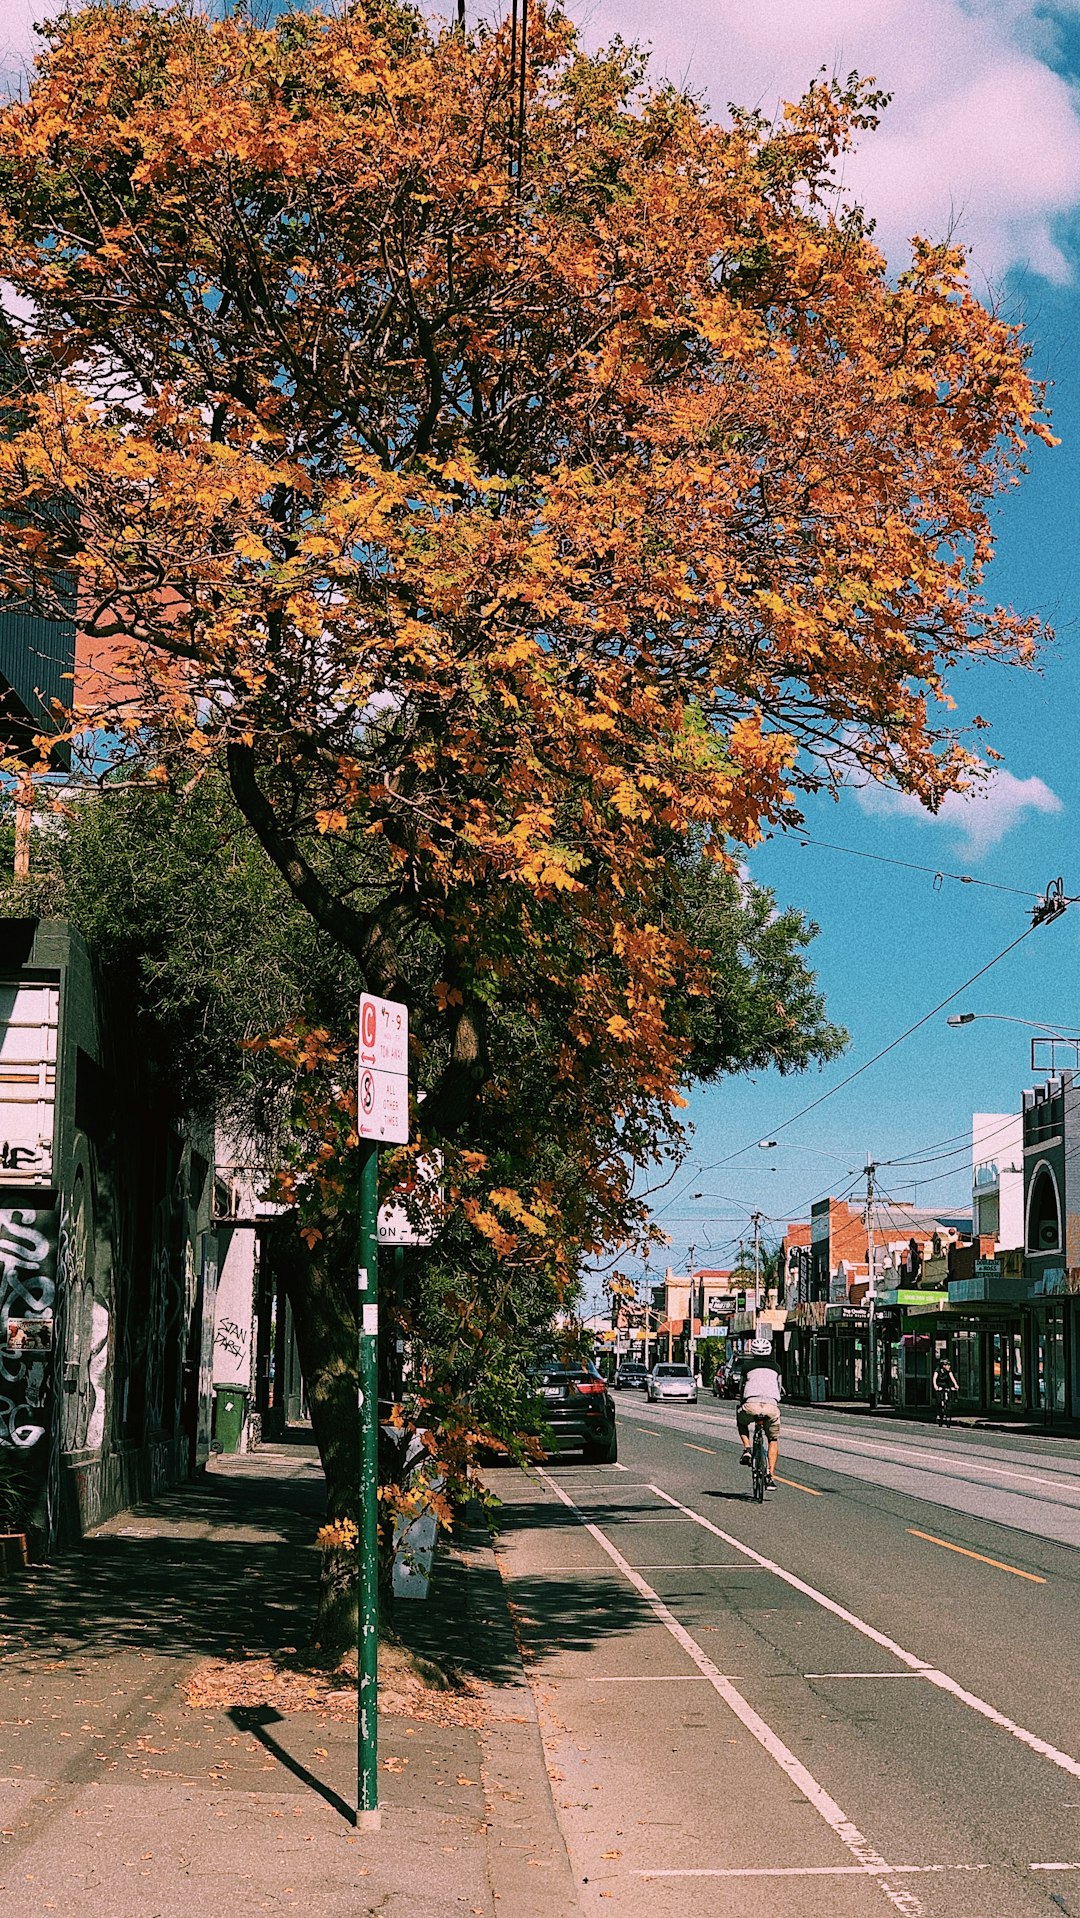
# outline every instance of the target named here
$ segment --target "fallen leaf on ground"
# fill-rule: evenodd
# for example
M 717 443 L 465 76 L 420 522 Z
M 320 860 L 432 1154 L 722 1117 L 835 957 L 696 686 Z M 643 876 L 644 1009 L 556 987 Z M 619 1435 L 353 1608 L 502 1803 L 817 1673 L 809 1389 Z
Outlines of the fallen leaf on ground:
M 192 1711 L 269 1708 L 283 1714 L 307 1711 L 340 1722 L 354 1722 L 356 1711 L 355 1675 L 345 1663 L 330 1671 L 307 1665 L 284 1650 L 276 1656 L 227 1657 L 201 1666 L 180 1683 L 187 1705 Z M 383 1716 L 408 1717 L 441 1725 L 483 1729 L 489 1717 L 480 1684 L 457 1671 L 445 1672 L 428 1660 L 415 1657 L 403 1646 L 383 1643 L 379 1653 L 379 1711 Z

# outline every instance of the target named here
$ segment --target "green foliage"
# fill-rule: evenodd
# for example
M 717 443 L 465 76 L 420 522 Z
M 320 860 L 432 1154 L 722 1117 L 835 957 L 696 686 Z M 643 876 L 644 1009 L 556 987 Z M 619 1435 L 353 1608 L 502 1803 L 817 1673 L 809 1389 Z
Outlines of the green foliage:
M 345 1025 L 355 1019 L 356 973 L 345 954 L 331 953 L 237 813 L 224 782 L 210 775 L 185 797 L 159 790 L 109 790 L 71 807 L 57 856 L 66 914 L 88 942 L 109 993 L 130 1007 L 129 1038 L 141 1055 L 157 1096 L 180 1113 L 234 1117 L 247 1132 L 274 1128 L 284 1075 L 273 1055 L 249 1050 L 251 1042 L 281 1029 L 301 1011 Z
M 708 952 L 709 993 L 684 1000 L 680 1028 L 689 1040 L 694 1075 L 707 1082 L 733 1072 L 775 1067 L 782 1073 L 805 1070 L 811 1063 L 824 1064 L 842 1052 L 848 1043 L 848 1033 L 829 1022 L 817 983 L 803 956 L 819 929 L 793 908 L 778 911 L 773 893 L 699 859 L 687 859 L 673 865 L 674 910 L 695 947 Z

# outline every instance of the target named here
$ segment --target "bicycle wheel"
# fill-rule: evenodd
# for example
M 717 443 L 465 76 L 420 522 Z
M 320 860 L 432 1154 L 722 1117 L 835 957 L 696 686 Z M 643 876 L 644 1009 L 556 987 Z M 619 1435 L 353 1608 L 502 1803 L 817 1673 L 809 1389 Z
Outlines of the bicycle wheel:
M 762 1426 L 759 1422 L 755 1428 L 752 1452 L 752 1487 L 754 1502 L 763 1502 L 765 1493 L 768 1468 L 766 1440 Z

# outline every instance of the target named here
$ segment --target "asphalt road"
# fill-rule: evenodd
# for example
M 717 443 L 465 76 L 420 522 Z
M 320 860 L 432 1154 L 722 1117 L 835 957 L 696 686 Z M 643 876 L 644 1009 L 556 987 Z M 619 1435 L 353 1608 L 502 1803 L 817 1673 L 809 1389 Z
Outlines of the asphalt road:
M 697 1407 L 654 1407 L 620 1396 L 620 1465 L 588 1468 L 568 1458 L 525 1480 L 505 1474 L 501 1558 L 541 1717 L 553 1790 L 584 1912 L 624 1917 L 856 1918 L 893 1909 L 914 1918 L 1080 1918 L 1080 1448 L 1059 1443 L 869 1422 L 825 1412 L 786 1412 L 778 1489 L 755 1508 L 733 1438 L 733 1406 L 703 1399 Z

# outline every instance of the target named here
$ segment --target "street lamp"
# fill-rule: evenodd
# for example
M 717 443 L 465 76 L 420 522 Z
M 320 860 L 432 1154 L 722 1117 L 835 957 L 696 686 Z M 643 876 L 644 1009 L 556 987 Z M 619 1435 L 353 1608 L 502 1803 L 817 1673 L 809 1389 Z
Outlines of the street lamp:
M 1049 1071 L 1057 1071 L 1055 1045 L 1059 1045 L 1071 1048 L 1074 1068 L 1080 1067 L 1080 1028 L 1060 1025 L 1051 1025 L 1014 1015 L 967 1011 L 948 1015 L 947 1024 L 954 1028 L 965 1026 L 977 1020 L 988 1020 L 1020 1024 L 1043 1037 L 1031 1037 L 1031 1071 L 1046 1069 L 1045 1059 L 1041 1063 L 1036 1057 L 1036 1048 L 1041 1044 L 1050 1048 Z
M 948 1015 L 947 1024 L 953 1028 L 969 1024 L 976 1020 L 991 1020 L 1021 1024 L 1039 1030 L 1056 1037 L 1063 1037 L 1067 1034 L 1080 1034 L 1080 1028 L 1061 1025 L 1048 1025 L 1025 1018 L 1012 1015 L 969 1011 Z

